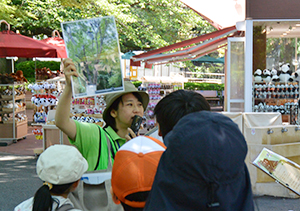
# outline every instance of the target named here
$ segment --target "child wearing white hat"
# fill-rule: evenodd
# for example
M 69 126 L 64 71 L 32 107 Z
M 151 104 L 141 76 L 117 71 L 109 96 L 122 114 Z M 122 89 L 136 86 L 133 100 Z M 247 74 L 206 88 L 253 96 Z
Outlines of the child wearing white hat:
M 79 211 L 78 209 L 74 209 L 72 203 L 68 198 L 68 194 L 76 189 L 79 182 L 83 174 L 88 168 L 88 164 L 84 157 L 81 154 L 75 147 L 66 145 L 54 145 L 47 148 L 39 157 L 37 161 L 36 167 L 36 171 L 40 179 L 44 182 L 42 186 L 38 189 L 34 196 L 18 205 L 13 211 L 38 211 L 49 210 L 64 211 L 66 210 Z

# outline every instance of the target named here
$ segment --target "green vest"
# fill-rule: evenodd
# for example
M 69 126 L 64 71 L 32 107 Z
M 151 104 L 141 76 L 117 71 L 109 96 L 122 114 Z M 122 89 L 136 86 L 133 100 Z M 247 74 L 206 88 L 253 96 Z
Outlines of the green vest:
M 119 148 L 121 146 L 127 141 L 119 137 L 114 130 L 110 126 L 104 129 L 93 123 L 86 123 L 75 121 L 76 125 L 76 136 L 75 141 L 69 140 L 71 144 L 75 145 L 89 164 L 88 171 L 94 171 L 97 164 L 98 159 L 99 155 L 99 148 L 100 138 L 99 134 L 101 133 L 101 152 L 98 166 L 96 170 L 100 170 L 107 169 L 108 163 L 108 150 L 110 150 L 112 158 L 112 164 L 114 160 L 114 156 Z M 108 149 L 106 136 L 110 141 L 111 145 L 111 149 Z

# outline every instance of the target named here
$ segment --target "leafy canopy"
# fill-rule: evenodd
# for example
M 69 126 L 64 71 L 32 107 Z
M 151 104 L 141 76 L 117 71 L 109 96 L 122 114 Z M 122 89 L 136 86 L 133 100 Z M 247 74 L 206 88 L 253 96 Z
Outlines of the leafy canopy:
M 84 0 L 0 0 L 0 19 L 4 19 L 10 24 L 13 31 L 19 30 L 21 34 L 29 36 L 38 35 L 44 35 L 51 36 L 52 30 L 57 30 L 61 32 L 61 22 L 106 16 L 114 16 L 116 21 L 119 37 L 120 46 L 122 52 L 126 52 L 130 50 L 151 50 L 191 38 L 195 36 L 208 33 L 215 30 L 208 22 L 203 20 L 200 16 L 180 2 L 179 0 Z

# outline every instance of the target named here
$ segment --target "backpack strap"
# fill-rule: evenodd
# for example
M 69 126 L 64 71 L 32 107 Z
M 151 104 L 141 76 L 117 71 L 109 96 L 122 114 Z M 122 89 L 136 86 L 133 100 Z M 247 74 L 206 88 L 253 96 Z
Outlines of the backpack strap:
M 98 157 L 96 165 L 94 169 L 95 171 L 98 167 L 101 153 L 101 131 L 99 126 L 98 125 L 99 133 L 99 150 Z
M 74 207 L 70 204 L 63 204 L 63 205 L 56 209 L 56 211 L 66 211 L 74 209 Z
M 110 153 L 112 153 L 113 159 L 115 156 L 115 154 L 112 147 L 109 139 L 106 134 L 106 132 L 104 133 L 107 141 L 108 153 L 108 157 L 109 155 L 108 159 L 109 163 L 108 161 L 108 168 L 110 169 L 112 168 L 112 164 L 111 157 Z M 94 171 L 98 168 L 101 154 L 101 141 L 102 143 L 101 136 L 101 131 L 100 126 L 98 126 L 99 132 L 99 150 L 98 157 L 96 165 L 94 169 Z
M 106 140 L 107 140 L 108 154 L 108 165 L 107 170 L 110 171 L 112 170 L 112 157 L 113 155 L 113 160 L 115 156 L 115 155 L 113 151 L 113 148 L 112 148 L 110 140 L 106 134 L 105 132 Z M 112 156 L 111 155 L 112 152 Z
M 108 135 L 112 141 L 112 143 L 113 143 L 116 150 L 117 152 L 119 148 L 120 147 L 118 143 L 118 148 L 115 142 L 111 136 L 104 127 L 103 129 L 106 131 L 106 135 Z M 115 153 L 113 149 L 113 147 L 111 144 L 111 151 L 113 159 L 115 158 Z

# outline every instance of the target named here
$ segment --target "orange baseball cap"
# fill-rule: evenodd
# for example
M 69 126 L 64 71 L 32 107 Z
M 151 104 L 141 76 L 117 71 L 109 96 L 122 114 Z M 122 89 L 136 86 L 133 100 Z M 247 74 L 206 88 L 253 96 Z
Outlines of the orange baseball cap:
M 134 193 L 149 191 L 151 190 L 154 179 L 159 161 L 162 154 L 165 151 L 166 147 L 162 142 L 152 137 L 146 136 L 139 136 L 127 142 L 120 148 L 116 154 L 112 171 L 112 177 L 111 182 L 113 191 L 120 201 L 132 207 L 139 208 L 143 208 L 146 202 L 135 201 L 131 201 L 124 198 L 127 196 Z

